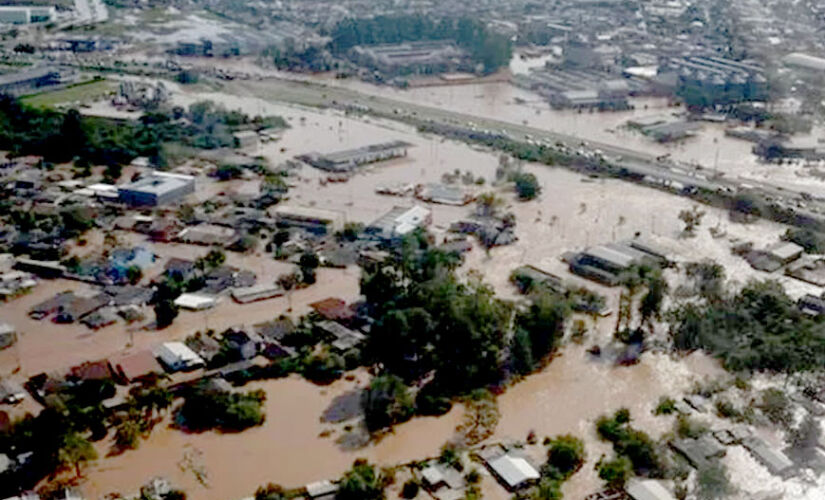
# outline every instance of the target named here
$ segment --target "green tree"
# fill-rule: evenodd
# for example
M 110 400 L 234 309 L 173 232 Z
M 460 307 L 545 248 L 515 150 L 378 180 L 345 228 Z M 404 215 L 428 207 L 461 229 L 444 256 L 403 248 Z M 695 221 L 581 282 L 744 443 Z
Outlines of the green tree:
M 307 284 L 313 284 L 316 280 L 316 269 L 320 266 L 320 261 L 316 253 L 308 252 L 301 255 L 299 262 L 303 282 Z
M 162 329 L 167 327 L 172 324 L 174 320 L 177 316 L 179 311 L 173 300 L 167 299 L 162 299 L 154 304 L 154 311 L 156 319 L 155 323 L 158 329 Z
M 143 274 L 141 269 L 137 266 L 132 265 L 126 269 L 126 278 L 130 284 L 135 285 L 139 283 L 142 278 Z
M 483 389 L 477 389 L 470 394 L 464 401 L 465 412 L 461 423 L 457 429 L 463 440 L 466 445 L 471 446 L 479 443 L 491 435 L 494 431 L 498 423 L 500 416 L 498 405 L 494 394 L 487 390 Z
M 415 408 L 413 399 L 408 388 L 400 378 L 393 375 L 380 375 L 372 380 L 369 387 L 364 391 L 362 403 L 367 427 L 371 432 L 403 422 L 412 417 Z
M 516 192 L 520 200 L 531 200 L 538 196 L 541 190 L 538 180 L 534 174 L 530 173 L 519 173 L 514 177 Z
M 79 434 L 73 432 L 64 435 L 58 453 L 58 460 L 61 465 L 67 467 L 75 467 L 76 477 L 81 477 L 81 464 L 97 459 L 97 454 L 92 444 Z
M 336 500 L 385 500 L 385 495 L 381 479 L 373 466 L 369 464 L 366 460 L 359 459 L 354 462 L 352 467 L 344 476 L 339 485 L 339 488 L 335 496 Z
M 599 474 L 599 478 L 603 480 L 608 488 L 620 490 L 623 489 L 632 472 L 632 466 L 629 460 L 625 456 L 620 456 L 613 460 L 607 461 L 603 459 L 598 462 L 596 466 Z
M 705 214 L 705 212 L 699 209 L 698 206 L 694 206 L 690 209 L 681 210 L 679 214 L 679 219 L 683 221 L 685 225 L 683 232 L 683 235 L 687 237 L 691 237 L 695 236 L 695 230 L 701 223 L 701 221 Z
M 584 444 L 580 439 L 568 434 L 559 436 L 551 441 L 548 453 L 548 460 L 547 464 L 559 472 L 562 478 L 567 479 L 582 467 L 586 459 Z

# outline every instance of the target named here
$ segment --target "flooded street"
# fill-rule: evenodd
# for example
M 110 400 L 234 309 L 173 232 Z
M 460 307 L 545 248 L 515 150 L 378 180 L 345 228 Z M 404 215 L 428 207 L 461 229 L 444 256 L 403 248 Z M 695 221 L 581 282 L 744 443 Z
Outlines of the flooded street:
M 291 126 L 279 141 L 265 144 L 248 153 L 265 156 L 273 166 L 313 150 L 324 153 L 397 139 L 412 143 L 408 157 L 366 167 L 347 182 L 321 184 L 322 173 L 305 165 L 300 169 L 286 204 L 313 206 L 345 213 L 347 221 L 368 223 L 396 205 L 420 203 L 409 197 L 390 197 L 376 194 L 378 186 L 440 182 L 443 175 L 457 170 L 485 178 L 485 187 L 467 186 L 477 193 L 493 190 L 505 200 L 505 210 L 515 214 L 517 243 L 485 252 L 476 245 L 460 271 L 479 270 L 501 296 L 514 299 L 515 291 L 507 279 L 518 265 L 531 264 L 603 293 L 614 306 L 619 292 L 572 276 L 560 258 L 564 252 L 644 235 L 668 250 L 679 263 L 710 257 L 727 267 L 728 276 L 741 284 L 751 278 L 778 278 L 795 297 L 814 288 L 786 277 L 757 272 L 729 251 L 732 241 L 753 241 L 758 248 L 776 241 L 786 227 L 762 220 L 747 225 L 730 222 L 725 211 L 708 207 L 696 237 L 682 240 L 679 212 L 695 205 L 688 199 L 613 179 L 591 179 L 563 169 L 525 163 L 522 168 L 536 175 L 543 190 L 538 200 L 517 202 L 510 186 L 492 187 L 499 154 L 437 137 L 424 136 L 407 126 L 392 121 L 350 117 L 336 111 L 323 111 L 223 93 L 183 90 L 172 95 L 175 105 L 187 105 L 205 98 L 251 114 L 284 116 Z M 342 380 L 323 388 L 296 377 L 251 383 L 242 390 L 263 389 L 267 394 L 265 425 L 236 434 L 186 434 L 161 423 L 138 449 L 100 460 L 84 469 L 83 492 L 92 499 L 114 491 L 131 493 L 153 476 L 165 476 L 197 500 L 232 500 L 251 495 L 257 487 L 270 481 L 290 487 L 340 476 L 358 456 L 385 466 L 437 455 L 462 417 L 459 406 L 443 417 L 417 419 L 396 427 L 393 433 L 359 451 L 345 451 L 336 442 L 344 427 L 321 422 L 321 415 L 334 398 L 365 384 L 365 373 L 358 372 L 352 381 Z M 656 436 L 667 430 L 671 420 L 653 417 L 651 411 L 661 395 L 686 391 L 694 382 L 720 375 L 719 365 L 698 354 L 681 360 L 646 352 L 636 366 L 618 368 L 590 359 L 583 346 L 570 345 L 543 371 L 527 378 L 498 398 L 502 416 L 493 439 L 524 439 L 531 429 L 540 437 L 571 433 L 586 440 L 588 464 L 563 487 L 567 498 L 581 498 L 600 484 L 592 465 L 610 448 L 597 441 L 592 423 L 599 416 L 627 406 L 640 426 Z M 0 353 L 0 375 L 14 372 L 21 379 L 42 372 L 62 371 L 81 362 L 152 347 L 169 340 L 179 340 L 199 330 L 224 328 L 267 320 L 286 312 L 290 300 L 284 297 L 240 306 L 225 297 L 216 308 L 202 312 L 182 312 L 170 328 L 157 332 L 118 324 L 93 332 L 80 325 L 60 325 L 30 319 L 26 313 L 34 305 L 64 289 L 80 290 L 89 286 L 76 282 L 59 280 L 40 284 L 32 293 L 0 306 L 0 318 L 16 325 L 23 335 L 16 347 Z M 593 115 L 550 111 L 532 95 L 508 85 L 488 84 L 479 86 L 428 88 L 404 92 L 380 89 L 393 97 L 514 120 L 524 115 L 524 105 L 513 104 L 516 97 L 524 98 L 535 111 L 528 122 L 551 130 L 591 132 L 603 140 L 625 145 L 643 140 L 616 129 L 627 117 L 645 114 L 643 109 L 621 114 Z M 334 295 L 350 302 L 358 298 L 359 269 L 319 269 L 317 285 L 293 292 L 291 300 L 295 318 L 308 311 L 308 303 Z M 260 282 L 269 282 L 292 267 L 263 254 L 243 255 L 228 253 L 227 264 L 255 271 Z M 442 236 L 450 223 L 471 213 L 473 206 L 426 205 L 433 210 L 433 232 Z M 207 248 L 175 244 L 156 244 L 157 272 L 168 257 L 198 258 Z M 613 318 L 601 320 L 589 334 L 587 342 L 602 342 L 612 335 Z M 724 148 L 719 162 L 748 161 L 746 151 Z M 679 155 L 714 155 L 714 148 L 690 143 Z M 484 479 L 485 498 L 506 500 L 510 496 Z M 144 243 L 139 235 L 122 235 L 131 245 Z M 707 229 L 715 226 L 727 235 L 715 240 Z M 201 485 L 192 470 L 203 470 L 209 478 Z M 105 457 L 111 442 L 99 443 L 100 456 Z M 663 102 L 649 101 L 648 106 L 662 110 Z M 663 146 L 646 145 L 654 152 Z

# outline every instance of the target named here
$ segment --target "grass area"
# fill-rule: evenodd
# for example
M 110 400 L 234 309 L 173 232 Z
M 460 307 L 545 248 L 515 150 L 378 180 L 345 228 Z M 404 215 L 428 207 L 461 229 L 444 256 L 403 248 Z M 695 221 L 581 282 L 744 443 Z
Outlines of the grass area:
M 76 84 L 57 90 L 43 92 L 26 96 L 21 99 L 23 103 L 35 107 L 54 107 L 60 104 L 78 102 L 87 102 L 106 95 L 117 87 L 115 83 L 105 80 L 93 80 Z

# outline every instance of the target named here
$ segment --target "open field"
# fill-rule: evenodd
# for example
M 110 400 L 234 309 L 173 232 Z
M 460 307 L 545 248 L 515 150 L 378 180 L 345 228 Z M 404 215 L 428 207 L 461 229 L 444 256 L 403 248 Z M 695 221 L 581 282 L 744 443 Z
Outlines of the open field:
M 108 95 L 117 88 L 114 82 L 107 80 L 94 80 L 76 84 L 62 89 L 51 91 L 45 91 L 41 93 L 29 95 L 21 98 L 22 102 L 28 105 L 41 108 L 58 106 L 63 104 L 84 103 L 91 101 L 97 100 Z

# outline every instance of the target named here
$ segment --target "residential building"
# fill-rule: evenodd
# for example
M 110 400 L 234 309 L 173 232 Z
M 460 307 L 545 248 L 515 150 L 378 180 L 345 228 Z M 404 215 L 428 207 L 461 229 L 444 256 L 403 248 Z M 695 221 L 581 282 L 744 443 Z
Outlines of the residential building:
M 164 372 L 162 368 L 151 351 L 147 350 L 143 350 L 115 359 L 110 363 L 110 367 L 113 373 L 123 382 L 130 383 L 153 374 L 160 374 Z
M 260 138 L 258 133 L 251 130 L 240 131 L 233 134 L 234 144 L 236 148 L 247 149 L 257 148 L 260 143 Z
M 118 188 L 119 197 L 122 202 L 132 206 L 159 206 L 179 201 L 184 197 L 195 192 L 195 184 L 194 177 L 186 175 L 163 172 L 153 172 L 148 176 L 140 179 Z

